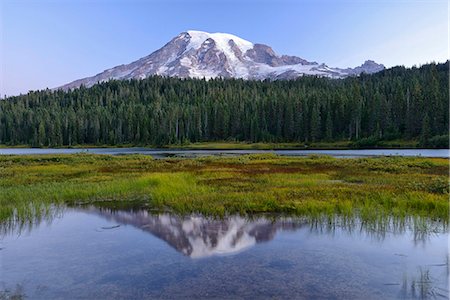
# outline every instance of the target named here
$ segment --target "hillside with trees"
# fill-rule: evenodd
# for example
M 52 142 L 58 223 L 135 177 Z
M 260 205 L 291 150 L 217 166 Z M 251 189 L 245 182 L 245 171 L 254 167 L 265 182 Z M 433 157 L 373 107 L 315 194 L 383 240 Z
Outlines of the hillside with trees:
M 0 101 L 0 144 L 9 145 L 51 146 L 92 145 L 165 145 L 192 142 L 226 140 L 260 142 L 308 142 L 350 140 L 363 146 L 374 144 L 378 141 L 395 139 L 418 140 L 423 147 L 448 147 L 449 105 L 449 62 L 442 64 L 430 64 L 412 68 L 396 67 L 375 74 L 343 79 L 332 79 L 316 77 L 305 77 L 289 81 L 248 81 L 237 79 L 214 79 L 210 80 L 151 77 L 143 80 L 113 81 L 100 83 L 90 88 L 81 88 L 69 91 L 37 91 Z

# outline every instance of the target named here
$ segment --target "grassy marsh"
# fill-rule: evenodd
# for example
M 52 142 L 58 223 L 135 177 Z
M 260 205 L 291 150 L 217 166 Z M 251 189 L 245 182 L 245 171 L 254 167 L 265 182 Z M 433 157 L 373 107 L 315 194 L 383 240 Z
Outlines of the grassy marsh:
M 19 222 L 37 217 L 53 205 L 71 205 L 83 203 L 96 203 L 120 205 L 136 205 L 153 209 L 184 213 L 195 212 L 220 216 L 233 213 L 247 214 L 254 213 L 280 213 L 311 216 L 328 215 L 352 216 L 357 213 L 363 220 L 371 221 L 389 217 L 423 217 L 448 223 L 449 214 L 448 159 L 390 157 L 347 159 L 338 159 L 325 156 L 295 157 L 281 157 L 274 155 L 249 155 L 230 157 L 210 157 L 191 159 L 173 158 L 158 160 L 142 155 L 112 156 L 107 155 L 75 154 L 70 155 L 0 156 L 0 220 L 4 222 Z

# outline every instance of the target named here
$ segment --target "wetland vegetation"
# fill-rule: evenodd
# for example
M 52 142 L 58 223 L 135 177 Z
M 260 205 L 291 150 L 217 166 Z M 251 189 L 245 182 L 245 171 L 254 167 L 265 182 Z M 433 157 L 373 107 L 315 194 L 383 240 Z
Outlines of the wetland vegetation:
M 56 205 L 68 205 L 93 204 L 100 206 L 126 208 L 133 207 L 159 211 L 167 211 L 180 214 L 197 213 L 218 216 L 233 214 L 276 213 L 304 216 L 324 216 L 358 217 L 364 222 L 377 223 L 392 217 L 398 219 L 411 217 L 437 221 L 447 225 L 449 216 L 448 195 L 448 159 L 428 158 L 384 157 L 343 159 L 325 156 L 293 157 L 283 157 L 270 154 L 227 157 L 204 157 L 191 159 L 171 158 L 157 160 L 145 155 L 112 156 L 108 155 L 75 154 L 66 155 L 0 156 L 0 218 L 4 224 L 25 223 L 44 216 Z

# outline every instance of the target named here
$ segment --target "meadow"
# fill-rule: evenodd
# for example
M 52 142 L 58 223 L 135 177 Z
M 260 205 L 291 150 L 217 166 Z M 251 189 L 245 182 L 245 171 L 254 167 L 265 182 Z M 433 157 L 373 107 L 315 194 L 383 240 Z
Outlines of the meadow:
M 293 157 L 282 157 L 271 154 L 224 157 L 208 157 L 189 159 L 178 158 L 156 159 L 143 155 L 110 156 L 106 155 L 77 154 L 69 155 L 0 156 L 0 220 L 3 225 L 28 222 L 44 216 L 55 206 L 73 206 L 91 204 L 116 208 L 145 208 L 151 211 L 167 211 L 180 214 L 197 213 L 218 216 L 237 213 L 247 215 L 258 213 L 278 213 L 303 216 L 337 215 L 347 217 L 359 216 L 363 221 L 374 221 L 392 217 L 398 218 L 419 217 L 448 224 L 449 210 L 448 160 L 435 158 L 380 157 L 368 158 L 336 158 L 325 156 Z

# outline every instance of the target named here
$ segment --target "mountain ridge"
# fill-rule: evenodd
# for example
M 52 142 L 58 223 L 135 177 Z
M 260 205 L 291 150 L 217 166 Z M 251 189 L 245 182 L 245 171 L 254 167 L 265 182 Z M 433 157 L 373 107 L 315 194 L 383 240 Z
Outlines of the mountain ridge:
M 181 33 L 172 39 L 162 47 L 150 54 L 128 64 L 123 64 L 103 71 L 93 76 L 76 80 L 57 88 L 65 90 L 82 86 L 89 87 L 99 82 L 103 82 L 112 79 L 120 80 L 141 79 L 154 75 L 185 78 L 239 78 L 253 80 L 262 80 L 267 79 L 274 80 L 293 79 L 306 75 L 320 76 L 334 78 L 344 78 L 350 76 L 356 76 L 362 73 L 375 73 L 385 69 L 384 65 L 376 63 L 372 60 L 367 60 L 360 66 L 353 68 L 332 68 L 323 63 L 311 62 L 297 56 L 285 55 L 279 55 L 268 45 L 250 42 L 234 35 L 226 33 L 210 33 L 202 31 L 190 30 Z

